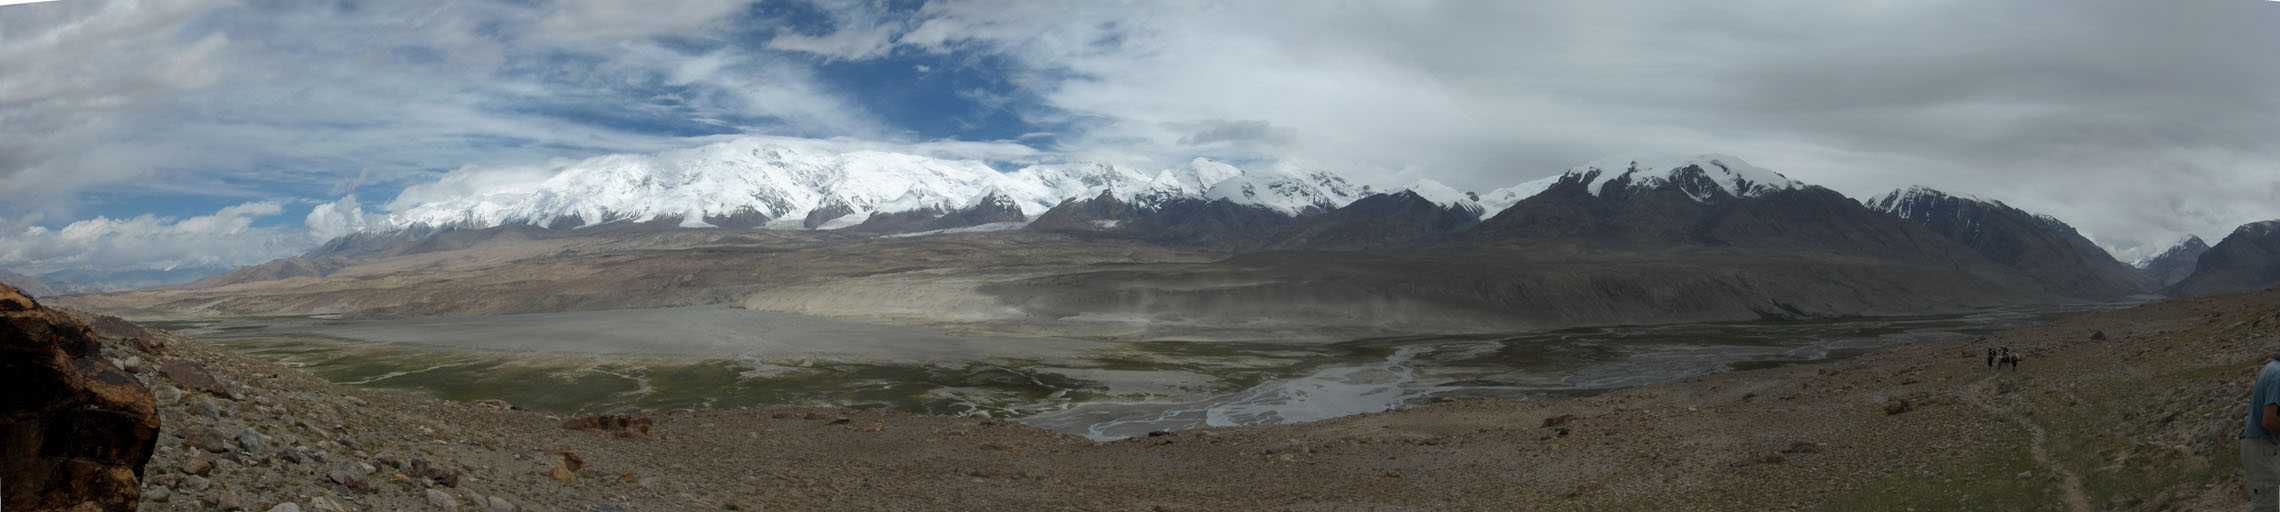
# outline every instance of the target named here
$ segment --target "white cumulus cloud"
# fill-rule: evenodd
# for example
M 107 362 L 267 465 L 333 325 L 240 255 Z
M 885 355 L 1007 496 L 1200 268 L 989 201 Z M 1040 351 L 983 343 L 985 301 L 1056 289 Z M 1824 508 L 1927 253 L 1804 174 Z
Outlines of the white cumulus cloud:
M 301 252 L 311 243 L 307 233 L 297 229 L 253 226 L 258 219 L 279 215 L 284 211 L 280 203 L 269 201 L 235 204 L 206 215 L 183 218 L 170 218 L 146 215 L 118 219 L 97 217 L 74 222 L 56 230 L 33 225 L 0 237 L 0 266 L 23 274 L 38 274 L 60 270 L 90 268 L 112 270 L 172 270 L 180 268 L 224 268 L 261 262 Z

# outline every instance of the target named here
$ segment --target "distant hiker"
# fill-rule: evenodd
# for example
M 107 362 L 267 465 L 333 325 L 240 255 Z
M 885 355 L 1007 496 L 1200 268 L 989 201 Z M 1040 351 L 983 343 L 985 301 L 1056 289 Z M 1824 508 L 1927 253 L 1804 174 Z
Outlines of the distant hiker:
M 1998 354 L 1997 349 L 1992 347 L 1986 348 L 1986 365 L 1990 368 L 1995 368 L 1997 364 Z
M 2271 512 L 2280 509 L 2280 441 L 2276 441 L 2275 433 L 2280 433 L 2280 354 L 2266 359 L 2253 385 L 2242 432 L 2240 454 L 2250 501 L 2250 510 Z
M 2014 353 L 2007 347 L 2000 347 L 1996 349 L 1991 349 L 1992 366 L 2001 369 L 2006 367 L 2016 369 L 2020 356 Z

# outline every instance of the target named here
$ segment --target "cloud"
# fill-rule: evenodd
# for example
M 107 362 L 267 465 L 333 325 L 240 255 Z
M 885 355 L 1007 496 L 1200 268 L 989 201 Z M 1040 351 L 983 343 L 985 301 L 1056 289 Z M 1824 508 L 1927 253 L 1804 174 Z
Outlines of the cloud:
M 689 137 L 751 131 L 817 136 L 874 136 L 887 131 L 861 106 L 821 83 L 810 67 L 782 54 L 738 47 L 734 21 L 750 4 L 742 1 L 497 3 L 440 1 L 362 3 L 349 10 L 329 3 L 166 0 L 96 0 L 14 7 L 0 13 L 0 103 L 0 217 L 44 213 L 51 219 L 76 217 L 88 190 L 108 194 L 269 198 L 337 196 L 344 181 L 386 188 L 432 179 L 446 170 L 468 165 L 506 165 L 619 152 L 644 152 L 691 145 Z
M 2124 255 L 2153 251 L 2182 233 L 2220 234 L 2243 222 L 2280 216 L 2280 173 L 2271 157 L 2279 151 L 2280 72 L 2264 53 L 2280 44 L 2280 8 L 2262 2 L 2170 4 L 2109 0 L 2085 2 L 1738 2 L 1709 7 L 1647 2 L 1250 2 L 1123 5 L 1005 1 L 932 2 L 904 22 L 898 45 L 943 55 L 986 53 L 1018 61 L 1015 83 L 1042 100 L 1023 116 L 1060 127 L 1056 146 L 1070 155 L 1172 161 L 1218 150 L 1326 162 L 1362 174 L 1425 173 L 1468 189 L 1489 189 L 1552 174 L 1578 162 L 1623 155 L 1723 152 L 1859 197 L 1918 183 L 1988 195 L 2066 219 Z M 1287 129 L 1273 145 L 1213 147 L 1202 143 L 1240 140 L 1260 125 Z M 1198 120 L 1238 120 L 1247 124 L 1198 127 Z
M 172 95 L 213 85 L 222 77 L 215 68 L 220 55 L 232 44 L 225 34 L 180 35 L 186 17 L 205 6 L 196 1 L 161 1 L 108 3 L 64 2 L 14 6 L 0 12 L 0 69 L 9 70 L 0 74 L 0 205 L 32 205 L 35 211 L 84 187 L 138 177 L 163 160 L 159 156 L 129 152 L 92 151 L 111 131 L 131 126 L 134 112 L 159 104 Z
M 345 196 L 333 202 L 318 204 L 304 217 L 304 226 L 311 240 L 326 240 L 357 232 L 384 227 L 381 219 L 369 218 L 354 196 Z
M 182 268 L 224 268 L 261 262 L 303 251 L 312 241 L 298 230 L 254 226 L 255 220 L 283 213 L 280 203 L 266 201 L 244 203 L 226 207 L 207 215 L 178 219 L 144 215 L 121 219 L 98 217 L 74 222 L 56 230 L 32 225 L 0 237 L 0 266 L 28 275 L 68 269 L 141 270 L 172 270 Z
M 551 3 L 552 10 L 537 22 L 535 36 L 546 40 L 560 42 L 609 42 L 644 39 L 652 35 L 702 31 L 747 7 L 749 2 L 742 0 L 654 0 L 638 2 L 628 2 L 613 0 L 565 0 Z
M 1277 127 L 1265 121 L 1236 121 L 1215 120 L 1187 123 L 1175 123 L 1174 127 L 1187 131 L 1178 141 L 1180 145 L 1197 146 L 1219 144 L 1262 144 L 1272 146 L 1286 144 L 1294 138 L 1290 130 Z
M 831 58 L 859 60 L 882 56 L 889 52 L 894 46 L 892 39 L 897 31 L 895 26 L 874 26 L 866 29 L 843 29 L 821 36 L 811 36 L 794 32 L 779 33 L 766 44 L 768 48 L 808 53 Z

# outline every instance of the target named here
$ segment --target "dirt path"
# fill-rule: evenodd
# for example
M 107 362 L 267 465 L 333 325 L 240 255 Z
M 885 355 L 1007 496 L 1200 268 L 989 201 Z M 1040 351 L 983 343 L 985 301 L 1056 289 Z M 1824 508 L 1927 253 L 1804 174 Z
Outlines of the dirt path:
M 1993 415 L 2018 425 L 2029 433 L 2031 438 L 2030 452 L 2037 465 L 2061 476 L 2060 485 L 2069 509 L 2074 512 L 2090 512 L 2092 508 L 2083 487 L 2081 477 L 2051 457 L 2047 445 L 2047 433 L 2042 427 L 2031 419 L 2008 409 L 1999 407 L 1982 396 L 1989 393 L 1991 385 L 1998 376 L 1990 376 L 1974 382 L 1959 393 L 1962 399 Z

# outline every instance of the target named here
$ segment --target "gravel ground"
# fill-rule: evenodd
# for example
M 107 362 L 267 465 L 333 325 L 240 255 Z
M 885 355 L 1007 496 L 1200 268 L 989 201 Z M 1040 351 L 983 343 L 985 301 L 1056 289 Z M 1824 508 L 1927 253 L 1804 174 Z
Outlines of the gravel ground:
M 850 410 L 791 408 L 642 412 L 655 421 L 649 435 L 564 429 L 563 418 L 492 404 L 464 403 L 329 384 L 311 375 L 172 336 L 165 355 L 115 351 L 157 390 L 164 425 L 157 454 L 147 468 L 145 510 L 272 510 L 289 501 L 296 510 L 1625 510 L 2155 510 L 2237 508 L 2242 499 L 2232 457 L 2240 407 L 2257 362 L 2280 347 L 2280 290 L 2245 295 L 2169 301 L 2125 310 L 2081 314 L 1976 340 L 1908 345 L 1839 361 L 1722 374 L 1583 397 L 1535 401 L 1467 400 L 1298 425 L 1188 431 L 1101 443 L 1001 421 Z M 2005 345 L 2027 356 L 2017 371 L 1987 369 L 1982 350 Z M 155 369 L 174 360 L 197 364 L 219 384 Z

